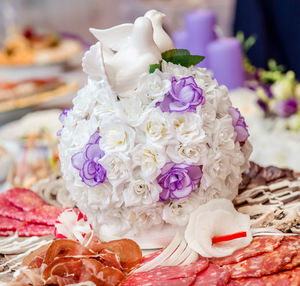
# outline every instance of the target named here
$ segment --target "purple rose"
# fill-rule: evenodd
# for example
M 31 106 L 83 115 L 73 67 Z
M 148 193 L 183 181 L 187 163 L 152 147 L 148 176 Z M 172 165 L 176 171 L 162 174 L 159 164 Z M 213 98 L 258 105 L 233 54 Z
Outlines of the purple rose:
M 298 112 L 298 103 L 296 98 L 291 98 L 293 99 L 290 99 L 279 101 L 276 103 L 276 112 L 278 116 L 283 117 L 288 117 Z
M 231 106 L 230 108 L 229 106 L 229 114 L 231 115 L 232 119 L 232 124 L 237 135 L 235 139 L 235 142 L 239 142 L 243 143 L 244 142 L 248 139 L 249 135 L 249 134 L 245 120 L 238 109 Z
M 86 144 L 83 152 L 78 152 L 73 155 L 71 159 L 73 167 L 79 170 L 79 175 L 84 183 L 89 186 L 93 187 L 104 182 L 106 178 L 106 171 L 102 165 L 97 162 L 104 156 L 104 151 L 100 149 L 99 144 L 100 138 L 99 131 L 96 131 L 90 138 L 88 143 Z
M 164 95 L 164 98 L 162 102 L 158 104 L 163 112 L 182 112 L 189 111 L 194 112 L 196 111 L 196 107 L 200 105 L 205 103 L 205 99 L 203 95 L 203 90 L 199 87 L 197 85 L 193 77 L 189 76 L 181 79 L 177 81 L 175 77 L 172 77 L 172 86 L 170 91 Z
M 60 113 L 58 120 L 59 118 L 59 121 L 63 124 L 65 119 L 66 119 L 68 113 L 71 109 L 66 108 L 64 109 L 63 110 L 61 114 Z M 64 126 L 63 125 L 61 129 L 57 131 L 57 136 L 61 136 L 61 133 Z
M 165 201 L 170 198 L 175 199 L 179 199 L 187 197 L 194 190 L 199 186 L 202 176 L 202 171 L 201 166 L 192 165 L 184 163 L 177 164 L 172 162 L 167 162 L 161 170 L 161 174 L 157 178 L 157 183 L 161 186 L 162 190 L 160 194 L 160 200 Z

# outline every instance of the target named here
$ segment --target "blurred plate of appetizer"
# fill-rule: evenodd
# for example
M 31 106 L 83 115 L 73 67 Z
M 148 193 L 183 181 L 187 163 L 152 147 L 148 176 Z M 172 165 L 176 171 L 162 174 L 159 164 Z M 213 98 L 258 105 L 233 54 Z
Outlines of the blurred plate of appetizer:
M 80 54 L 83 50 L 83 45 L 80 40 L 70 36 L 59 35 L 58 33 L 50 32 L 38 33 L 32 28 L 25 28 L 22 32 L 15 28 L 12 28 L 4 43 L 4 46 L 0 52 L 0 66 L 6 67 L 11 66 L 18 67 L 35 66 L 53 64 L 65 62 Z
M 3 141 L 8 142 L 15 142 L 22 146 L 28 145 L 28 140 L 32 143 L 29 145 L 48 145 L 57 142 L 57 138 L 56 134 L 61 127 L 61 124 L 58 118 L 62 110 L 56 109 L 52 109 L 50 110 L 44 110 L 32 112 L 27 114 L 20 119 L 6 124 L 0 129 L 0 137 Z
M 60 106 L 58 102 L 63 102 L 67 97 L 70 103 L 72 96 L 78 88 L 78 82 L 65 82 L 57 78 L 48 78 L 46 79 L 33 79 L 15 82 L 9 81 L 0 81 L 0 125 L 12 120 L 14 120 L 19 118 L 34 107 L 38 107 L 42 104 L 44 109 L 51 106 Z

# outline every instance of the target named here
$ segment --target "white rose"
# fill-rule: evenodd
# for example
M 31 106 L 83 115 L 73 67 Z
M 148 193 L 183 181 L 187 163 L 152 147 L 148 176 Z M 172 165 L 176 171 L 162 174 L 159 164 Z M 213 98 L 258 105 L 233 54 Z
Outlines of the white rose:
M 135 179 L 130 182 L 128 186 L 124 189 L 123 194 L 125 205 L 127 207 L 132 206 L 143 205 L 148 205 L 158 201 L 159 197 L 160 187 L 156 184 L 151 183 L 146 181 L 142 179 Z
M 97 227 L 96 228 L 99 234 L 99 238 L 104 241 L 109 241 L 115 239 L 120 239 L 126 235 L 132 228 L 132 224 L 128 220 L 124 219 L 124 214 L 121 208 L 117 209 L 113 208 L 104 212 L 99 212 L 95 214 L 90 216 L 92 225 Z
M 209 142 L 211 148 L 215 150 L 219 149 L 223 151 L 224 150 L 228 152 L 232 152 L 235 147 L 234 137 L 235 139 L 235 135 L 236 137 L 232 123 L 232 119 L 230 115 L 226 115 L 220 119 L 216 119 L 215 121 L 212 139 L 212 142 Z
M 232 105 L 230 99 L 228 95 L 228 89 L 223 85 L 210 91 L 205 93 L 205 97 L 207 101 L 208 102 L 209 102 L 213 105 L 216 112 L 216 118 L 220 118 L 228 114 L 229 107 Z
M 110 154 L 114 152 L 125 152 L 130 153 L 134 146 L 135 136 L 135 130 L 130 127 L 126 124 L 122 122 L 118 119 L 114 117 L 108 117 L 101 122 L 100 129 L 100 134 L 101 138 L 100 141 L 100 145 L 101 149 Z
M 177 163 L 181 163 L 184 162 L 189 164 L 202 165 L 207 155 L 208 149 L 207 144 L 189 144 L 185 145 L 179 142 L 176 142 L 178 143 L 168 145 L 166 150 L 167 154 L 173 162 Z
M 94 115 L 96 116 L 99 121 L 103 119 L 104 116 L 108 116 L 112 114 L 116 111 L 116 96 L 110 88 L 111 87 L 107 86 L 107 88 L 103 88 L 99 90 L 96 99 L 95 99 L 97 103 L 93 111 Z M 105 84 L 108 85 L 107 83 Z
M 107 173 L 107 177 L 110 183 L 114 186 L 116 186 L 130 179 L 132 175 L 132 171 L 130 159 L 126 154 L 121 153 L 115 154 L 117 153 L 111 153 L 113 154 L 106 155 L 98 161 L 105 169 Z
M 219 178 L 224 180 L 226 177 L 231 171 L 231 162 L 232 156 L 227 156 L 221 152 L 219 151 L 214 151 L 213 149 L 209 149 L 206 158 L 205 156 L 205 161 L 203 165 L 203 173 L 208 176 L 210 177 L 212 182 L 215 178 Z
M 153 205 L 136 207 L 128 208 L 123 211 L 125 211 L 127 220 L 131 223 L 137 228 L 148 229 L 152 227 L 152 226 L 159 225 L 163 223 L 162 216 L 163 204 L 159 203 L 154 206 Z
M 165 206 L 163 210 L 163 218 L 165 222 L 176 225 L 183 226 L 187 225 L 190 215 L 197 207 L 198 205 L 197 196 L 195 193 L 191 193 L 187 198 L 177 200 L 173 200 L 171 201 L 166 205 Z
M 140 97 L 135 95 L 129 98 L 124 98 L 120 99 L 117 103 L 119 115 L 120 118 L 123 122 L 123 120 L 133 127 L 140 125 L 144 119 L 151 110 L 150 108 L 145 108 L 143 105 Z
M 149 180 L 150 181 L 155 179 L 160 173 L 160 169 L 164 166 L 167 161 L 167 157 L 164 148 L 157 146 L 148 144 L 142 145 L 144 144 L 141 144 L 137 145 L 133 153 L 133 162 L 135 162 L 135 165 L 141 167 L 141 175 L 145 180 Z
M 169 74 L 171 79 L 172 76 L 175 76 L 177 80 L 184 77 L 192 76 L 192 70 L 188 68 L 184 67 L 180 65 L 174 64 L 170 62 L 162 61 L 162 69 L 163 73 Z
M 77 121 L 77 123 L 75 127 L 75 131 L 72 136 L 73 141 L 71 146 L 68 147 L 71 148 L 75 146 L 79 147 L 77 151 L 82 151 L 81 149 L 87 144 L 89 140 L 91 135 L 96 131 L 99 125 L 97 120 L 93 115 L 92 117 L 88 119 L 84 119 Z
M 162 112 L 158 109 L 154 109 L 154 110 L 150 112 L 147 116 L 145 120 L 140 127 L 140 128 L 143 132 L 143 137 L 145 133 L 146 134 L 146 138 L 149 143 L 149 141 L 160 145 L 164 145 L 168 142 L 170 142 L 171 137 L 169 124 L 168 123 L 163 112 Z
M 88 84 L 78 91 L 78 95 L 73 99 L 73 108 L 72 110 L 73 114 L 80 118 L 84 118 L 87 116 L 89 116 L 97 102 L 97 98 L 101 97 L 102 95 L 101 91 L 104 91 L 104 95 L 106 90 L 102 88 L 103 83 L 89 79 Z
M 113 192 L 113 190 L 112 185 L 107 182 L 103 182 L 105 183 L 100 184 L 95 187 L 87 189 L 87 203 L 89 207 L 92 210 L 97 211 L 102 210 L 106 210 L 112 207 L 116 207 L 121 205 L 123 201 L 123 200 L 122 196 Z
M 214 126 L 216 118 L 216 111 L 214 106 L 210 102 L 206 101 L 204 105 L 202 105 L 198 106 L 196 111 L 199 116 L 201 116 L 203 122 L 202 124 L 205 131 L 208 137 L 211 137 L 211 135 L 214 131 Z
M 138 85 L 137 92 L 136 90 L 137 96 L 141 98 L 144 104 L 155 103 L 163 100 L 164 94 L 168 93 L 171 88 L 171 83 L 169 79 L 164 78 L 164 75 L 157 69 L 156 68 L 155 72 L 150 74 L 148 73 L 143 74 L 140 79 Z
M 203 123 L 201 118 L 198 114 L 190 112 L 184 113 L 174 113 L 169 114 L 168 119 L 170 122 L 171 129 L 173 132 L 173 136 L 177 138 L 180 142 L 184 144 L 188 144 L 192 142 L 195 143 L 205 142 L 206 138 L 205 132 L 203 128 Z
M 222 257 L 230 255 L 236 250 L 245 247 L 250 244 L 252 237 L 250 229 L 250 218 L 248 215 L 242 214 L 236 211 L 231 201 L 224 199 L 214 199 L 203 205 L 200 205 L 195 211 L 191 213 L 189 222 L 185 232 L 185 239 L 187 242 L 189 247 L 204 257 Z M 212 243 L 213 236 L 214 237 L 237 233 L 240 232 L 246 232 L 246 237 L 228 241 L 224 241 L 220 243 Z

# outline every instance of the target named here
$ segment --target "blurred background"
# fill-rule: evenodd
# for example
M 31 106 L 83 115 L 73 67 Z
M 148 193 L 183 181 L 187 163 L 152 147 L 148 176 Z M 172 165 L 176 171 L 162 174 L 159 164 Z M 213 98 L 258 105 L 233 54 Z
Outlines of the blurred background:
M 201 66 L 209 69 L 218 82 L 227 86 L 234 105 L 240 109 L 248 124 L 254 149 L 252 159 L 263 165 L 275 164 L 280 167 L 288 167 L 300 171 L 300 114 L 299 110 L 300 88 L 297 79 L 300 73 L 299 42 L 300 28 L 300 1 L 293 0 L 130 0 L 0 0 L 0 183 L 13 185 L 30 187 L 41 179 L 46 178 L 59 171 L 59 161 L 57 151 L 57 132 L 61 127 L 58 117 L 62 110 L 72 106 L 72 101 L 78 89 L 84 85 L 87 79 L 81 68 L 81 59 L 84 53 L 95 40 L 88 30 L 90 26 L 103 29 L 126 22 L 132 22 L 148 10 L 156 9 L 166 13 L 164 28 L 172 37 L 176 48 L 187 48 L 194 54 L 200 54 L 206 57 Z

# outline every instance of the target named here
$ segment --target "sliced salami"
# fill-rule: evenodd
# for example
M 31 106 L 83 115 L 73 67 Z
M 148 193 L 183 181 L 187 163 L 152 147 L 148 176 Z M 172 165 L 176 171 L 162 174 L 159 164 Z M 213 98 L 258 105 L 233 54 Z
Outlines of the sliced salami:
M 283 270 L 289 270 L 294 268 L 300 265 L 300 237 L 290 237 L 289 239 L 293 244 L 296 250 L 296 255 L 292 258 L 291 262 L 287 263 L 282 269 Z
M 25 221 L 29 223 L 43 224 L 50 225 L 54 226 L 56 220 L 58 216 L 62 213 L 64 209 L 60 207 L 47 205 L 43 205 L 38 207 L 27 212 L 25 217 Z
M 35 208 L 45 204 L 45 203 L 41 197 L 37 194 L 31 190 L 22 188 L 13 188 L 4 193 L 6 197 L 9 202 L 19 208 L 25 211 L 28 211 Z
M 39 236 L 43 236 L 50 235 L 54 234 L 55 228 L 54 226 L 43 225 L 33 224 L 23 224 L 19 229 L 18 227 L 17 232 L 20 237 Z
M 216 265 L 212 264 L 210 264 L 208 268 L 198 274 L 195 281 L 193 285 L 196 286 L 208 286 L 206 285 L 215 286 L 222 286 L 227 285 L 227 284 L 230 279 L 230 273 L 224 269 Z
M 160 249 L 160 250 L 154 252 L 150 254 L 143 256 L 141 266 L 146 263 L 152 260 L 162 253 L 164 249 Z
M 12 230 L 14 231 L 24 223 L 18 220 L 6 217 L 0 216 L 0 230 Z
M 180 278 L 168 280 L 154 280 L 154 281 L 150 278 L 139 277 L 135 278 L 130 277 L 124 281 L 121 285 L 124 286 L 187 286 L 194 285 L 194 283 L 196 279 L 196 275 L 191 277 L 185 278 Z
M 221 266 L 235 263 L 240 262 L 248 258 L 256 256 L 264 253 L 271 252 L 279 246 L 283 238 L 284 237 L 257 237 L 252 240 L 252 241 L 250 245 L 245 248 L 237 250 L 231 255 L 226 257 L 216 258 L 212 258 L 210 261 L 215 264 Z
M 262 279 L 260 278 L 241 278 L 243 279 L 232 280 L 226 285 L 228 286 L 263 286 L 265 285 Z
M 269 275 L 277 272 L 284 268 L 285 265 L 291 261 L 296 254 L 296 250 L 292 240 L 284 239 L 279 247 L 275 251 L 268 253 L 249 258 L 241 262 L 234 264 L 224 265 L 223 267 L 231 273 L 231 278 L 240 278 L 257 277 L 261 277 L 265 275 Z
M 25 217 L 25 213 L 20 209 L 11 204 L 7 199 L 6 200 L 5 194 L 1 194 L 0 197 L 0 214 L 1 216 L 10 218 L 17 219 L 23 221 Z
M 14 234 L 15 232 L 16 231 L 8 230 L 0 230 L 0 236 L 10 236 Z
M 158 282 L 169 280 L 175 280 L 181 278 L 188 278 L 192 277 L 196 275 L 207 268 L 209 263 L 207 258 L 200 257 L 198 261 L 194 263 L 188 265 L 178 266 L 170 266 L 172 267 L 163 266 L 157 267 L 149 271 L 145 272 L 136 273 L 130 276 L 127 280 L 135 283 L 139 283 L 139 281 L 149 282 L 150 281 L 160 281 Z M 145 285 L 143 284 L 134 284 L 137 285 Z M 132 284 L 127 284 L 130 285 Z
M 264 283 L 264 285 L 268 286 L 279 285 L 284 285 L 299 286 L 300 284 L 300 269 L 299 267 L 289 271 L 285 271 L 272 275 L 263 277 L 262 279 Z
M 246 278 L 242 279 L 232 280 L 234 284 L 230 284 L 230 283 L 227 285 L 234 286 L 272 286 L 276 285 L 281 286 L 299 286 L 300 284 L 300 269 L 299 267 L 292 270 L 279 272 L 271 275 L 265 276 L 261 278 Z

